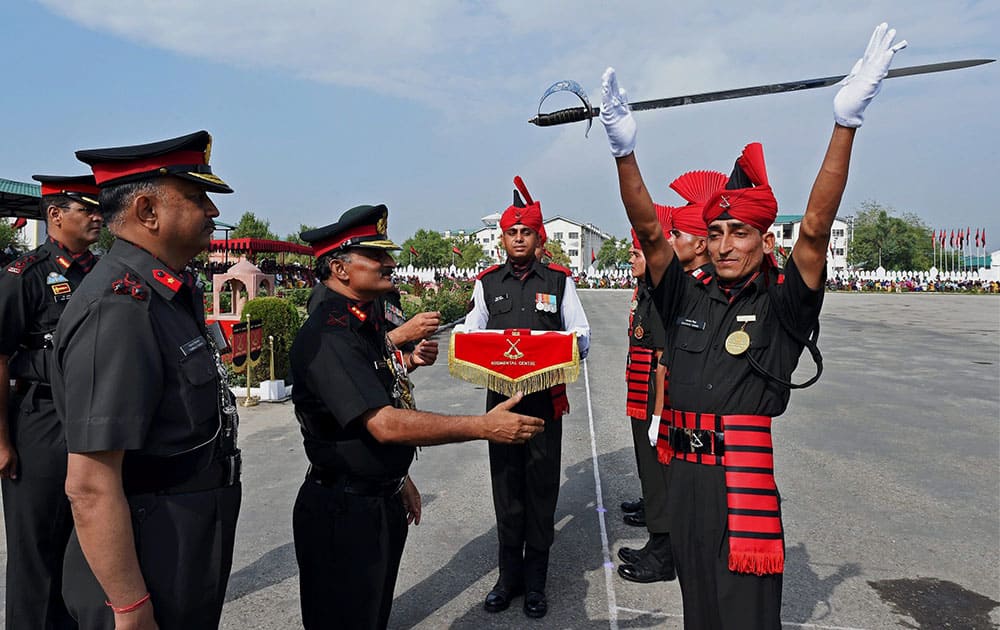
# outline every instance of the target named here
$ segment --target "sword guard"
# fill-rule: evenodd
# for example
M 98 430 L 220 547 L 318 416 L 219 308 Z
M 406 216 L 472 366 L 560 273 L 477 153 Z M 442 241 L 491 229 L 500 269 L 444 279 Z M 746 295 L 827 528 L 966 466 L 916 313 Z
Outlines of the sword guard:
M 537 116 L 528 122 L 540 126 L 549 126 L 587 120 L 587 127 L 584 137 L 587 137 L 592 126 L 593 117 L 600 112 L 591 106 L 587 93 L 578 83 L 572 80 L 565 80 L 554 83 L 546 90 L 539 102 Z M 547 114 L 541 113 L 541 108 L 545 100 L 555 92 L 568 91 L 576 95 L 582 103 L 583 107 L 565 109 Z

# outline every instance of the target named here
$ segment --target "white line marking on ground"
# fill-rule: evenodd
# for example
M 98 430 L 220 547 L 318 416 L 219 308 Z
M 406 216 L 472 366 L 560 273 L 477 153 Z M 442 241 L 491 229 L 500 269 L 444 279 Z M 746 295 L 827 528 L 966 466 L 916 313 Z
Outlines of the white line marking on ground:
M 614 577 L 612 571 L 614 565 L 611 561 L 605 516 L 606 510 L 603 503 L 602 487 L 599 468 L 589 379 L 588 362 L 583 360 L 584 382 L 586 391 L 588 416 L 591 444 L 596 497 L 596 511 L 598 516 L 601 534 L 603 561 L 608 602 L 609 627 L 613 630 L 618 630 L 616 595 L 614 589 Z

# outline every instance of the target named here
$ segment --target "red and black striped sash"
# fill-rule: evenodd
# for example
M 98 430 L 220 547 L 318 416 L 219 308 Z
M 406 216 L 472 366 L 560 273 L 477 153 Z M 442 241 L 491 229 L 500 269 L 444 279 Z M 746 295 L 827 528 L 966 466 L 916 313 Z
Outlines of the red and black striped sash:
M 770 417 L 751 415 L 719 415 L 672 410 L 671 421 L 675 427 L 723 432 L 724 454 L 720 455 L 676 452 L 675 457 L 696 463 L 725 466 L 730 544 L 729 569 L 734 572 L 761 575 L 782 573 L 784 561 L 783 531 L 778 495 L 773 472 L 773 452 Z
M 630 345 L 626 373 L 627 394 L 626 399 L 626 410 L 629 417 L 645 419 L 649 416 L 648 404 L 651 379 L 650 374 L 655 371 L 656 358 L 655 350 Z

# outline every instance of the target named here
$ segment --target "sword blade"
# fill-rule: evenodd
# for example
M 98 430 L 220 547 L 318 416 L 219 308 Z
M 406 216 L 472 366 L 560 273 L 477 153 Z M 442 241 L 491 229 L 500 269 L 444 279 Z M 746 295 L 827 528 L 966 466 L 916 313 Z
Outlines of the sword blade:
M 848 75 L 837 75 L 825 77 L 746 87 L 630 103 L 630 108 L 634 111 L 642 111 L 725 100 L 827 87 L 838 83 Z M 892 69 L 887 73 L 887 78 L 892 78 L 954 70 L 992 63 L 995 59 L 972 59 L 921 65 Z M 585 120 L 599 115 L 599 108 L 591 108 L 576 107 L 556 111 L 549 114 L 540 114 L 528 122 L 539 126 L 549 126 Z

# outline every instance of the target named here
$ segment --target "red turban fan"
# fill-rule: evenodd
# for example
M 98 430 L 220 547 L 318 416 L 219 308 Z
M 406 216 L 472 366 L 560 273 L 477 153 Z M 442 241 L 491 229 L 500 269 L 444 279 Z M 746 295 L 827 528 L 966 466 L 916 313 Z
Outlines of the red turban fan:
M 717 191 L 705 204 L 703 215 L 706 225 L 725 215 L 758 229 L 763 235 L 773 223 L 777 214 L 777 202 L 768 181 L 762 147 L 761 143 L 752 143 L 747 145 L 738 159 L 726 189 Z M 750 183 L 752 187 L 734 188 L 734 182 L 744 176 Z
M 672 215 L 678 208 L 653 203 L 655 208 L 658 220 L 660 224 L 665 237 L 669 237 L 669 233 L 672 228 Z M 633 248 L 642 249 L 634 228 L 631 232 Z
M 707 227 L 703 215 L 704 205 L 713 195 L 724 187 L 728 177 L 721 172 L 711 171 L 691 171 L 679 176 L 669 186 L 688 202 L 688 205 L 675 209 L 672 214 L 673 228 L 685 233 L 703 237 L 707 237 Z

